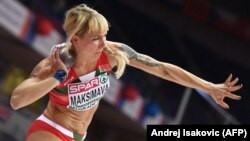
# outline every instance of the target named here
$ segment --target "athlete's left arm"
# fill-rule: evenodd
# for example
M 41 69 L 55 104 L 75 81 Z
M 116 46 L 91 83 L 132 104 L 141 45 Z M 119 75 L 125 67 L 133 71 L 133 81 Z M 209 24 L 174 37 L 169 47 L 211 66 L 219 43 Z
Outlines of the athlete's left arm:
M 159 77 L 176 83 L 187 87 L 198 89 L 202 90 L 212 97 L 216 102 L 216 103 L 220 105 L 224 108 L 229 108 L 229 106 L 223 101 L 225 97 L 227 97 L 235 100 L 239 100 L 241 97 L 232 93 L 233 92 L 238 90 L 243 86 L 241 85 L 236 85 L 239 79 L 237 78 L 232 80 L 232 75 L 229 76 L 224 83 L 219 84 L 215 84 L 211 82 L 205 80 L 187 71 L 182 68 L 172 64 L 164 62 L 159 61 L 147 55 L 136 52 L 136 51 L 127 45 L 122 43 L 112 42 L 108 41 L 108 44 L 112 46 L 112 48 L 116 48 L 126 53 L 128 57 L 130 62 L 128 65 L 132 66 L 141 70 Z

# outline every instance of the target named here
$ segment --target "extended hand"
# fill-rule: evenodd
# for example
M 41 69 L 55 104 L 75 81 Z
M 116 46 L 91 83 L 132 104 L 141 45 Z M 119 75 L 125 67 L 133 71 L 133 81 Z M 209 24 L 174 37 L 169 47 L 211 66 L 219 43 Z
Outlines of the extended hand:
M 243 85 L 242 84 L 238 85 L 236 85 L 239 80 L 240 79 L 236 78 L 233 81 L 232 79 L 232 75 L 231 73 L 224 83 L 220 84 L 213 84 L 209 92 L 208 93 L 215 101 L 218 104 L 222 107 L 228 109 L 229 109 L 229 105 L 224 102 L 224 98 L 227 97 L 231 99 L 238 100 L 242 99 L 241 98 L 241 96 L 239 96 L 231 92 L 234 92 L 242 88 Z

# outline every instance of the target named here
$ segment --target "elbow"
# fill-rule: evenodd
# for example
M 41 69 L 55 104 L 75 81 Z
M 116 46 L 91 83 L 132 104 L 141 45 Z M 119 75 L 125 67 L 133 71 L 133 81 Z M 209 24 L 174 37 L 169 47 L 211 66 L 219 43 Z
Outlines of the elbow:
M 10 100 L 10 104 L 13 110 L 17 110 L 21 108 L 18 103 L 16 99 L 12 96 Z
M 14 91 L 10 99 L 10 106 L 11 106 L 13 110 L 17 110 L 21 108 L 20 103 L 16 94 L 15 95 Z

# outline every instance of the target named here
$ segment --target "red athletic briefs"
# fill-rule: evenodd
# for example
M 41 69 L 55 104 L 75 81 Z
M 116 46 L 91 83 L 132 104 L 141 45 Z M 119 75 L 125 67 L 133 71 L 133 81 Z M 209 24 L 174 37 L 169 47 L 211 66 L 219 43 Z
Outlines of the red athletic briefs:
M 31 133 L 38 131 L 47 131 L 55 135 L 63 141 L 83 141 L 85 139 L 86 135 L 87 134 L 81 135 L 77 134 L 59 125 L 46 117 L 47 116 L 41 115 L 38 119 L 34 121 L 27 133 L 26 138 L 28 138 Z

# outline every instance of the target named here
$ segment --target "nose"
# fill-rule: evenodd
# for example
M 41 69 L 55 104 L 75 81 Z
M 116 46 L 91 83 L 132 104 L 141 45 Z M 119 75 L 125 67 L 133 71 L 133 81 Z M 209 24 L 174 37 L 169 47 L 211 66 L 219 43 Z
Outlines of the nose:
M 105 36 L 101 38 L 100 44 L 102 47 L 106 46 L 106 36 Z

